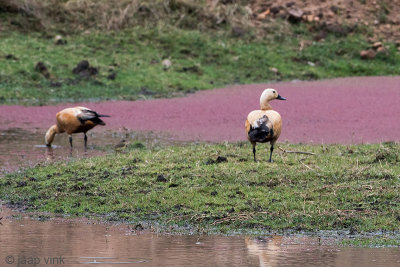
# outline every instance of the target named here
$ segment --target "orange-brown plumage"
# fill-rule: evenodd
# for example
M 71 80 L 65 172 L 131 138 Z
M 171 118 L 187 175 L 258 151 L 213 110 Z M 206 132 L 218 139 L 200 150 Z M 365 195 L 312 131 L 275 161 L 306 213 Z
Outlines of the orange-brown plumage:
M 256 151 L 255 147 L 257 143 L 261 143 L 270 142 L 271 146 L 271 150 L 270 157 L 269 161 L 272 162 L 272 153 L 274 146 L 280 135 L 282 127 L 282 122 L 281 117 L 279 113 L 273 110 L 269 104 L 269 101 L 276 99 L 281 100 L 286 100 L 279 95 L 275 89 L 265 89 L 260 98 L 260 103 L 261 109 L 252 111 L 248 115 L 245 123 L 245 127 L 248 140 L 250 141 L 253 147 L 254 160 L 256 161 L 256 157 L 255 155 Z
M 85 147 L 87 146 L 87 139 L 86 132 L 88 131 L 97 125 L 106 125 L 99 117 L 110 117 L 107 115 L 101 115 L 94 111 L 84 107 L 75 107 L 73 108 L 67 108 L 61 111 L 56 114 L 56 124 L 50 127 L 45 136 L 45 141 L 47 146 L 50 146 L 54 139 L 55 134 L 62 133 L 66 132 L 69 136 L 70 144 L 72 148 L 72 134 L 81 132 L 84 133 Z

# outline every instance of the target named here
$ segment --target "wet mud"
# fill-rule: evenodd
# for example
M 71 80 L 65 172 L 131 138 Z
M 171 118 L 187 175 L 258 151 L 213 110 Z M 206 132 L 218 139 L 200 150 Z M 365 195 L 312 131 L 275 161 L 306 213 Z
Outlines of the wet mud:
M 164 145 L 178 144 L 176 140 L 172 139 L 170 135 L 165 135 L 148 132 L 129 132 L 123 129 L 117 132 L 105 131 L 98 132 L 95 130 L 88 132 L 88 149 L 84 150 L 84 145 L 83 134 L 73 134 L 73 148 L 71 151 L 67 134 L 57 134 L 51 148 L 46 147 L 44 140 L 45 131 L 37 130 L 33 132 L 19 128 L 10 128 L 0 132 L 0 176 L 10 172 L 36 166 L 37 164 L 48 163 L 56 161 L 66 161 L 107 154 L 121 152 L 118 147 L 122 140 L 126 140 L 126 143 L 140 142 L 136 145 L 150 147 Z

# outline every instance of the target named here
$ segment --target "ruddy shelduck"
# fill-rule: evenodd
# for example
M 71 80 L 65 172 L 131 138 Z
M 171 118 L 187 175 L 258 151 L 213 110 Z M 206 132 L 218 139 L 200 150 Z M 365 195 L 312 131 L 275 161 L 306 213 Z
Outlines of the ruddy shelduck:
M 56 134 L 66 132 L 69 136 L 69 142 L 72 149 L 72 134 L 77 133 L 84 133 L 84 144 L 87 149 L 87 137 L 86 133 L 91 129 L 97 125 L 105 125 L 104 121 L 101 120 L 100 117 L 109 117 L 111 116 L 98 114 L 98 113 L 85 107 L 75 107 L 62 110 L 56 114 L 56 119 L 57 123 L 49 128 L 45 136 L 45 141 L 47 146 L 50 148 Z
M 248 140 L 252 143 L 253 149 L 254 161 L 256 161 L 256 143 L 263 143 L 270 142 L 271 145 L 270 152 L 269 162 L 272 162 L 272 153 L 274 149 L 274 146 L 280 135 L 282 126 L 282 122 L 281 117 L 279 113 L 273 110 L 269 104 L 270 101 L 275 99 L 282 100 L 287 100 L 278 94 L 277 90 L 269 88 L 263 91 L 260 98 L 260 103 L 261 109 L 252 111 L 248 114 L 247 119 L 245 123 L 246 132 Z

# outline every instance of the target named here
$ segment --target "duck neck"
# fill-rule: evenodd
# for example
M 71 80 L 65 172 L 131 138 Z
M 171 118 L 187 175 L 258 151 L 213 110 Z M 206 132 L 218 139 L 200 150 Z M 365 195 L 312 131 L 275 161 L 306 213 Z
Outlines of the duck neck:
M 59 130 L 57 126 L 58 125 L 54 125 L 50 127 L 46 133 L 45 138 L 45 142 L 47 146 L 51 146 L 51 144 L 53 141 L 56 134 L 57 132 L 58 134 Z
M 262 103 L 261 106 L 261 110 L 272 110 L 272 107 L 270 106 L 268 101 L 266 101 Z

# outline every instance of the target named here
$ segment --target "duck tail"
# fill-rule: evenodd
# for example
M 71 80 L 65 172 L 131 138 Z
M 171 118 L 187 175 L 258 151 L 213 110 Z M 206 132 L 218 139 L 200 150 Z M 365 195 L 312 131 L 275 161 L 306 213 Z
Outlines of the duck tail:
M 98 114 L 98 117 L 112 117 L 110 115 L 100 114 Z

